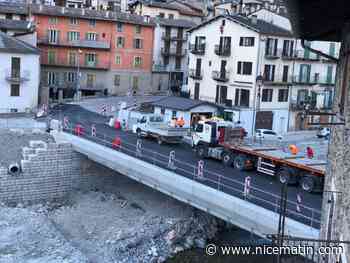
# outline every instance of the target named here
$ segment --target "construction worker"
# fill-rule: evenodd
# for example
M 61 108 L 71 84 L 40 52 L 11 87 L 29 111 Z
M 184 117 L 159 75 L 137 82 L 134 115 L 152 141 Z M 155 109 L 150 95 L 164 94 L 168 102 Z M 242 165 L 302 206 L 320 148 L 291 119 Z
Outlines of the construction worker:
M 314 153 L 313 149 L 309 146 L 307 146 L 306 150 L 307 156 L 310 160 L 311 159 L 314 157 Z
M 289 149 L 292 155 L 297 155 L 299 151 L 299 150 L 296 145 L 292 144 L 288 146 Z
M 112 148 L 119 150 L 121 146 L 121 141 L 120 137 L 117 136 L 112 142 Z
M 176 126 L 180 127 L 181 129 L 185 124 L 185 122 L 182 116 L 176 121 Z

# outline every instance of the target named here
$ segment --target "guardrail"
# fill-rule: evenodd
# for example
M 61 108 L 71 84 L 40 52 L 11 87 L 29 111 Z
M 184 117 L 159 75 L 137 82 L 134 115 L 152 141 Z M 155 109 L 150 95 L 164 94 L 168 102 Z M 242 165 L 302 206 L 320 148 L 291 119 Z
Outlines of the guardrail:
M 142 147 L 142 139 L 139 139 L 136 144 L 129 143 L 117 136 L 113 138 L 103 133 L 97 131 L 94 123 L 88 130 L 82 126 L 78 129 L 80 124 L 76 123 L 68 123 L 63 120 L 63 131 L 89 140 L 110 148 L 113 148 L 118 151 L 142 160 L 162 168 L 170 170 L 189 179 L 206 185 L 210 187 L 263 207 L 274 212 L 279 213 L 280 205 L 280 196 L 266 191 L 252 185 L 254 179 L 251 180 L 252 183 L 248 186 L 242 182 L 219 173 L 205 169 L 205 161 L 201 160 L 196 164 L 194 164 L 177 159 L 174 152 L 173 157 L 171 152 L 167 155 L 154 151 Z M 292 201 L 287 200 L 287 206 L 286 215 L 291 218 L 314 228 L 320 228 L 321 211 L 311 207 Z M 202 162 L 202 168 L 200 163 Z

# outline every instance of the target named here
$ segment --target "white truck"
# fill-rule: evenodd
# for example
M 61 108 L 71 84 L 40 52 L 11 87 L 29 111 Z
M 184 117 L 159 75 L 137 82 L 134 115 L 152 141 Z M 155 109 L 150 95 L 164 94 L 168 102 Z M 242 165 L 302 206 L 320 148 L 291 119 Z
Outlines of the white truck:
M 162 144 L 163 142 L 170 143 L 180 143 L 185 135 L 187 134 L 188 129 L 186 128 L 174 127 L 170 127 L 168 123 L 165 122 L 163 116 L 150 114 L 151 115 L 145 115 L 137 121 L 137 124 L 133 125 L 133 132 L 137 134 L 138 137 L 148 137 L 157 139 L 158 144 Z

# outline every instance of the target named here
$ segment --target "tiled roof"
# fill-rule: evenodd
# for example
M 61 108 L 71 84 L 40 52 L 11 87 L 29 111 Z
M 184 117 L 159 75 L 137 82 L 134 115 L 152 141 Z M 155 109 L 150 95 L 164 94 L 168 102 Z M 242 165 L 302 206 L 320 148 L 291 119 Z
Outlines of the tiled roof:
M 46 15 L 66 17 L 75 17 L 85 19 L 93 19 L 100 20 L 115 21 L 148 26 L 156 26 L 152 20 L 142 16 L 122 12 L 104 11 L 88 9 L 72 8 L 63 7 L 57 6 L 52 6 L 32 4 L 30 5 L 32 13 L 35 15 Z M 0 13 L 26 14 L 28 14 L 28 5 L 23 4 L 19 4 L 15 5 L 11 3 L 0 2 Z
M 34 29 L 34 25 L 28 21 L 19 20 L 5 19 L 0 19 L 0 29 L 16 30 L 25 31 L 30 31 Z
M 223 18 L 228 19 L 232 21 L 248 28 L 259 33 L 268 35 L 272 35 L 289 37 L 293 37 L 293 36 L 292 32 L 284 29 L 280 27 L 260 19 L 257 19 L 256 23 L 254 23 L 252 19 L 241 15 L 223 15 L 223 14 L 215 17 L 197 26 L 190 29 L 189 32 L 191 32 L 212 22 L 220 18 Z
M 202 105 L 212 105 L 216 107 L 218 107 L 214 104 L 209 102 L 197 100 L 195 100 L 187 98 L 170 96 L 171 97 L 166 97 L 159 100 L 151 103 L 151 105 L 170 109 L 179 110 L 183 110 L 187 111 L 190 110 L 195 107 Z
M 2 32 L 0 32 L 0 52 L 11 53 L 31 54 L 40 54 L 38 49 L 24 42 L 13 37 L 11 37 L 6 34 Z
M 175 27 L 190 28 L 191 28 L 197 25 L 193 22 L 185 19 L 168 19 L 156 17 L 155 20 L 159 25 Z

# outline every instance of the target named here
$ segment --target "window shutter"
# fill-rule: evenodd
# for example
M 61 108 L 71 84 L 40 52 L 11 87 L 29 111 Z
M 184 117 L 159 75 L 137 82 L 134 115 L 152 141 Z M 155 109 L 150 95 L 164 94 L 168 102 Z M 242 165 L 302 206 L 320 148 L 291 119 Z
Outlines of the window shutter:
M 60 32 L 58 29 L 57 34 L 57 39 L 56 43 L 59 43 L 60 41 Z
M 77 32 L 77 40 L 80 40 L 80 32 Z
M 88 40 L 88 33 L 85 33 L 85 39 Z
M 133 39 L 133 48 L 136 48 L 136 39 Z
M 274 53 L 275 57 L 277 55 L 278 41 L 278 39 L 275 39 Z
M 255 37 L 252 37 L 252 46 L 256 45 L 255 44 Z
M 140 47 L 142 50 L 143 46 L 143 41 L 144 40 L 140 39 Z
M 240 37 L 240 41 L 239 45 L 242 46 L 243 46 L 243 37 Z
M 238 62 L 237 74 L 241 74 L 241 63 L 243 62 Z
M 272 39 L 268 38 L 266 42 L 265 49 L 265 54 L 268 54 L 270 44 L 270 40 Z
M 272 68 L 272 75 L 271 80 L 274 81 L 275 71 L 275 67 L 277 66 L 273 65 Z
M 70 38 L 70 34 L 71 33 L 67 32 L 67 41 L 68 41 L 72 40 Z

